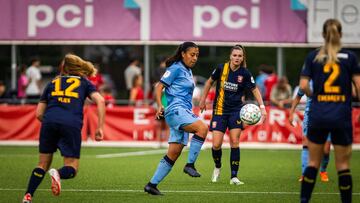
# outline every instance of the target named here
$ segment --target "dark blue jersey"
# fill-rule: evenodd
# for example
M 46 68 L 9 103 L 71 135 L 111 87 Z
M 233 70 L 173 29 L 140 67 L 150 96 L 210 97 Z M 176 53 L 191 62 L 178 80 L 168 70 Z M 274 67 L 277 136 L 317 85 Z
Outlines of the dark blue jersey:
M 313 82 L 312 88 L 313 92 L 311 99 L 309 114 L 309 126 L 316 126 L 317 128 L 328 127 L 330 126 L 336 128 L 351 127 L 351 103 L 352 75 L 356 74 L 360 74 L 360 68 L 358 65 L 358 61 L 354 53 L 343 49 L 337 54 L 338 62 L 331 64 L 317 62 L 314 60 L 319 50 L 315 50 L 308 55 L 305 62 L 301 75 L 310 78 Z
M 244 94 L 244 90 L 247 89 L 251 90 L 256 87 L 254 79 L 246 67 L 241 67 L 234 71 L 231 70 L 229 63 L 219 64 L 217 68 L 213 72 L 211 76 L 212 80 L 217 81 L 216 90 L 216 94 L 213 106 L 214 115 L 228 115 L 235 111 L 240 111 L 243 104 L 241 99 Z
M 90 94 L 97 90 L 94 85 L 88 80 L 84 78 L 76 76 L 59 76 L 52 80 L 46 87 L 41 97 L 40 102 L 48 103 L 44 114 L 42 123 L 60 123 L 66 125 L 75 127 L 82 128 L 83 116 L 83 108 L 85 99 L 90 96 Z

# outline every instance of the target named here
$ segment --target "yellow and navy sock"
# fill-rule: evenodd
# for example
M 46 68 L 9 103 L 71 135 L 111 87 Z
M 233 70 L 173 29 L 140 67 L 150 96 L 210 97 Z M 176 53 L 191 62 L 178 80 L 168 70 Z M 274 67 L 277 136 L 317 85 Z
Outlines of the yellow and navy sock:
M 221 147 L 219 150 L 214 150 L 216 149 L 212 148 L 212 155 L 215 165 L 216 168 L 221 168 L 221 163 L 222 151 Z
M 302 175 L 303 175 L 308 164 L 309 154 L 308 148 L 307 146 L 303 146 L 303 148 L 301 154 L 301 159 Z
M 302 182 L 301 183 L 301 203 L 305 203 L 309 202 L 316 180 L 316 178 L 318 170 L 314 167 L 308 166 L 305 170 L 304 174 L 304 178 Z
M 46 172 L 41 168 L 37 168 L 33 169 L 33 170 L 29 181 L 27 190 L 25 194 L 28 193 L 30 193 L 32 197 L 33 196 L 35 191 L 42 181 L 44 177 Z
M 61 179 L 70 179 L 75 177 L 76 176 L 76 172 L 75 168 L 74 168 L 71 166 L 65 166 L 59 169 L 58 170 L 59 174 Z
M 237 177 L 238 169 L 239 169 L 240 155 L 240 151 L 239 147 L 235 148 L 231 148 L 230 157 L 231 174 L 231 178 L 236 177 Z
M 343 203 L 350 203 L 352 200 L 352 178 L 351 173 L 349 169 L 347 169 L 338 172 L 339 183 L 339 188 L 341 196 L 341 199 Z
M 329 154 L 325 154 L 324 153 L 323 158 L 321 163 L 320 172 L 325 172 L 327 168 L 329 161 L 330 156 L 329 158 L 330 155 Z

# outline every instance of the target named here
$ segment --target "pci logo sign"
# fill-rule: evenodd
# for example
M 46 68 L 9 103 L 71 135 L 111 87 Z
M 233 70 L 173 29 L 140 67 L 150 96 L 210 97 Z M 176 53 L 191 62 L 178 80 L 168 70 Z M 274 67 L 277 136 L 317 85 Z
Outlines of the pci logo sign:
M 64 4 L 57 8 L 46 3 L 38 4 L 37 5 L 31 4 L 28 7 L 28 22 L 27 33 L 28 37 L 36 37 L 39 29 L 46 28 L 55 24 L 56 24 L 63 28 L 72 28 L 80 26 L 83 26 L 87 28 L 90 28 L 94 26 L 94 13 L 93 0 L 84 0 L 82 1 L 74 1 L 76 2 L 81 2 L 77 4 L 74 3 L 70 4 Z

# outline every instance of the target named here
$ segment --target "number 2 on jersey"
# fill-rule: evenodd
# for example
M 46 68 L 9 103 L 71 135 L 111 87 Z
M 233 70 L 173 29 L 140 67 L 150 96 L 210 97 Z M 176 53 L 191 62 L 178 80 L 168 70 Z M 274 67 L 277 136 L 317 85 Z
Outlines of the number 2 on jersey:
M 79 96 L 80 95 L 76 92 L 74 92 L 75 89 L 80 86 L 80 80 L 77 78 L 69 78 L 65 81 L 71 85 L 64 90 L 66 91 L 61 90 L 61 77 L 58 77 L 51 82 L 55 84 L 55 86 L 54 91 L 51 92 L 51 96 L 64 96 L 78 98 Z
M 333 85 L 333 84 L 336 80 L 338 77 L 340 73 L 340 68 L 338 64 L 334 63 L 329 63 L 324 66 L 323 71 L 325 73 L 331 73 L 327 80 L 325 81 L 324 86 L 324 92 L 327 93 L 341 93 L 341 91 L 340 86 Z M 331 71 L 332 69 L 332 73 Z

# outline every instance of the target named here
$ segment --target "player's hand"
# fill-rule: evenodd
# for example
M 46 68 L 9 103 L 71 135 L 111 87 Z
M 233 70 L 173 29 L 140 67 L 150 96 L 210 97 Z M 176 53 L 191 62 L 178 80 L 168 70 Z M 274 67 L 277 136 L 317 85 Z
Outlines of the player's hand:
M 161 120 L 164 119 L 164 110 L 163 106 L 162 106 L 158 108 L 156 114 L 156 118 L 157 120 Z
M 102 141 L 104 137 L 104 134 L 102 129 L 98 128 L 95 133 L 95 140 L 98 141 Z
M 289 114 L 289 118 L 288 119 L 291 126 L 295 127 L 294 122 L 294 114 L 290 112 Z
M 206 106 L 205 101 L 201 100 L 200 99 L 199 106 L 199 107 L 201 111 L 201 114 L 205 109 L 206 111 Z

